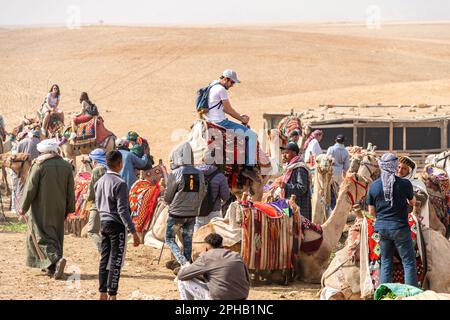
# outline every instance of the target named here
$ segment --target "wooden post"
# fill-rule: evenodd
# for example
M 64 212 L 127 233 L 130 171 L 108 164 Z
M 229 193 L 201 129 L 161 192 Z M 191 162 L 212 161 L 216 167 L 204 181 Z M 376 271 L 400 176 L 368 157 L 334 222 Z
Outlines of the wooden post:
M 406 132 L 406 128 L 403 124 L 403 151 L 407 150 L 406 149 L 406 137 L 407 139 Z
M 394 127 L 392 119 L 389 124 L 389 151 L 391 151 L 392 153 L 393 148 L 394 132 Z
M 441 149 L 445 150 L 448 149 L 448 120 L 446 119 L 447 120 L 443 120 L 441 127 Z
M 357 137 L 357 132 L 358 126 L 357 128 L 358 121 L 354 121 L 353 126 L 353 146 L 357 146 L 358 140 L 357 141 L 358 135 Z

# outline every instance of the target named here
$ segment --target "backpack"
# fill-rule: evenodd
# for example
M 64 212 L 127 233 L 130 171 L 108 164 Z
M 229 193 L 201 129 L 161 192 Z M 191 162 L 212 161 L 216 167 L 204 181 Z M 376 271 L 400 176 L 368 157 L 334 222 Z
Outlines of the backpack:
M 206 192 L 205 196 L 202 201 L 200 209 L 199 216 L 204 217 L 209 215 L 213 210 L 213 209 L 215 202 L 219 196 L 218 194 L 214 200 L 212 197 L 211 183 L 210 183 L 215 176 L 221 172 L 217 169 L 216 171 L 207 176 L 205 174 L 205 182 Z
M 89 105 L 86 111 L 89 115 L 94 116 L 98 116 L 99 114 L 97 106 L 94 104 L 90 105 Z
M 201 88 L 197 91 L 196 106 L 197 113 L 198 112 L 205 113 L 209 112 L 209 110 L 213 109 L 222 105 L 222 101 L 210 108 L 209 109 L 208 103 L 209 93 L 211 88 L 216 85 L 223 85 L 219 83 L 215 83 L 207 86 L 208 87 Z

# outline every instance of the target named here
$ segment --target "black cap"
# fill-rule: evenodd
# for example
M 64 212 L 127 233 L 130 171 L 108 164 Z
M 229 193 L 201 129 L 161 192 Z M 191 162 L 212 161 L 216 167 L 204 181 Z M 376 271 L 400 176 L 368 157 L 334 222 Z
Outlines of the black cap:
M 341 134 L 338 134 L 336 137 L 336 141 L 341 142 L 343 142 L 345 140 L 345 136 Z
M 297 154 L 301 151 L 300 150 L 297 144 L 293 142 L 289 142 L 286 146 L 287 147 L 281 148 L 284 150 L 288 150 L 296 152 Z

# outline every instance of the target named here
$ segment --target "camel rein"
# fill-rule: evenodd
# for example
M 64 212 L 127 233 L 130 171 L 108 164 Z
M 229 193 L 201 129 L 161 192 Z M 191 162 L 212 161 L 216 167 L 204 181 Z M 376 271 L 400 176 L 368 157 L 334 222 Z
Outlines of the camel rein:
M 355 205 L 355 204 L 358 199 L 358 185 L 361 187 L 365 190 L 365 194 L 367 194 L 368 185 L 367 184 L 365 185 L 361 183 L 352 177 L 350 177 L 350 179 L 353 183 L 354 181 L 356 191 L 354 197 L 350 191 L 347 191 L 347 194 L 350 200 L 351 200 L 352 206 Z

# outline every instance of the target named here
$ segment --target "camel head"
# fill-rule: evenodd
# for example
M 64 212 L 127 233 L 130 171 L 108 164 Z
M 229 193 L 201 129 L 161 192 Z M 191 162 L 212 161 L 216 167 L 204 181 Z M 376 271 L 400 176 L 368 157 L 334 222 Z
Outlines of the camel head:
M 292 111 L 291 115 L 284 117 L 280 122 L 277 127 L 279 133 L 282 140 L 285 141 L 289 140 L 290 133 L 295 130 L 302 131 L 302 128 L 300 116 L 295 114 Z
M 320 154 L 316 159 L 316 169 L 318 173 L 323 174 L 332 174 L 333 170 L 333 167 L 332 167 L 334 159 L 329 155 L 324 154 Z
M 346 177 L 340 187 L 339 196 L 340 197 L 342 193 L 346 194 L 349 201 L 353 206 L 360 202 L 367 194 L 368 190 L 369 183 L 364 178 L 360 176 L 356 173 L 347 173 Z
M 29 154 L 23 153 L 17 153 L 15 154 L 7 153 L 5 154 L 0 154 L 0 167 L 4 167 L 9 168 L 16 173 L 21 180 L 21 182 L 25 183 L 29 173 L 32 163 Z
M 365 151 L 362 156 L 360 163 L 359 168 L 357 172 L 359 176 L 366 180 L 366 181 L 371 183 L 379 177 L 381 172 L 378 163 L 378 158 L 375 152 L 373 151 Z

